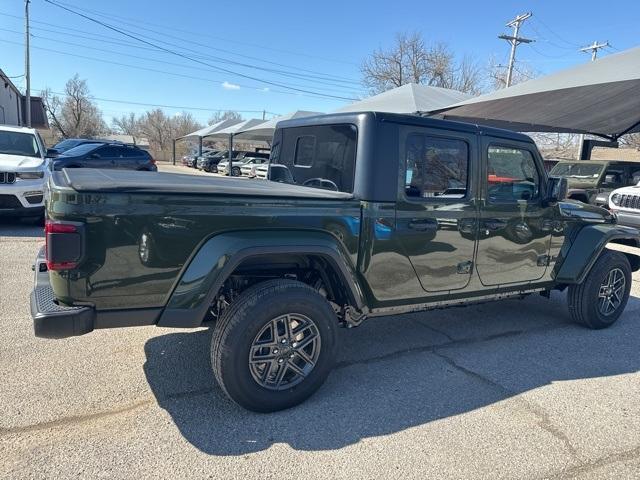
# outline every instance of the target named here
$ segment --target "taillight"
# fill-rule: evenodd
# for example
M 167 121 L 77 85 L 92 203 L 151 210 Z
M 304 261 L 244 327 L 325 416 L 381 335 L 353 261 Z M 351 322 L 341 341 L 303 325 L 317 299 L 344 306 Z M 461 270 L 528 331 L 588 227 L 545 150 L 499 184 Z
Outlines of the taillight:
M 45 256 L 48 270 L 67 270 L 76 268 L 81 257 L 82 253 L 82 241 L 80 229 L 78 225 L 69 223 L 53 222 L 48 220 L 45 224 Z

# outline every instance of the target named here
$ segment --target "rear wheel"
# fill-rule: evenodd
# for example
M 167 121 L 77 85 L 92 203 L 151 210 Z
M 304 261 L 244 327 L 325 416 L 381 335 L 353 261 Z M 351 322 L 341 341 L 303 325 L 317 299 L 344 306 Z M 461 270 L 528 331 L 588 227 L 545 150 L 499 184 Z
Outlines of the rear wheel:
M 241 175 L 241 171 L 239 167 L 232 167 L 231 171 L 231 175 L 234 176 L 239 176 Z
M 624 254 L 613 251 L 605 250 L 600 256 L 582 284 L 570 286 L 568 295 L 569 309 L 573 320 L 593 329 L 602 329 L 610 326 L 619 318 L 627 304 L 631 288 L 632 278 L 631 268 L 628 259 Z
M 217 381 L 228 396 L 237 403 L 247 409 L 260 412 L 270 412 L 289 408 L 302 402 L 310 396 L 323 384 L 330 372 L 335 360 L 337 319 L 333 310 L 325 298 L 307 285 L 297 281 L 277 279 L 260 283 L 246 290 L 223 314 L 216 324 L 212 341 L 211 353 L 213 370 Z

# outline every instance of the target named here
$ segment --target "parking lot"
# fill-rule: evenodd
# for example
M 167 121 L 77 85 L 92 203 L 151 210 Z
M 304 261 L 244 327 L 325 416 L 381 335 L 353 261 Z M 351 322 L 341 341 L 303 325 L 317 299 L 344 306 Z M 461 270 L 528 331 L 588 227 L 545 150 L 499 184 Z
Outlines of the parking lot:
M 211 333 L 208 329 L 186 330 L 147 327 L 97 331 L 85 336 L 56 341 L 34 338 L 27 301 L 32 281 L 31 263 L 42 238 L 40 227 L 5 220 L 0 225 L 0 278 L 3 293 L 0 306 L 0 478 L 106 477 L 111 478 L 390 478 L 625 478 L 640 477 L 640 275 L 635 274 L 631 300 L 621 320 L 611 329 L 593 332 L 570 323 L 563 294 L 554 294 L 550 300 L 538 296 L 478 306 L 371 320 L 358 329 L 341 331 L 341 351 L 338 366 L 320 392 L 298 408 L 264 416 L 242 410 L 224 398 L 210 373 L 209 344 Z

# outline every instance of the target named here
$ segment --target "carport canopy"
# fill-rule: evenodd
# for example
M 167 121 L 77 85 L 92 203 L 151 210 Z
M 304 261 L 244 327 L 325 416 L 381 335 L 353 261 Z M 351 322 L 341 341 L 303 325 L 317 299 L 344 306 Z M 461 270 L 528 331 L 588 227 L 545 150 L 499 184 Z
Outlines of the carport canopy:
M 249 127 L 240 129 L 235 135 L 238 138 L 245 140 L 249 140 L 271 142 L 277 125 L 279 121 L 318 115 L 322 115 L 322 112 L 317 112 L 298 110 L 271 119 L 263 123 Z
M 591 134 L 614 140 L 625 134 L 640 131 L 640 46 L 631 49 L 501 90 L 467 100 L 430 113 L 439 114 L 448 119 L 465 121 L 525 132 L 550 132 Z
M 456 90 L 413 83 L 409 83 L 353 103 L 335 110 L 334 113 L 351 112 L 375 111 L 407 114 L 425 112 L 443 108 L 471 98 L 470 95 Z
M 193 139 L 204 138 L 210 136 L 218 131 L 242 122 L 242 120 L 238 119 L 226 119 L 203 128 L 196 131 L 190 133 L 181 137 L 176 138 L 176 140 L 183 139 Z

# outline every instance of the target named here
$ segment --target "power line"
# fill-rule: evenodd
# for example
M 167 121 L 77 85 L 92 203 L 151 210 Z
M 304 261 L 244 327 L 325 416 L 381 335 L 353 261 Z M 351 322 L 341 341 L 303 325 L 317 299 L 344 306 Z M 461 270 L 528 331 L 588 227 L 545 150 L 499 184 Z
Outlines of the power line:
M 136 35 L 130 34 L 108 24 L 84 14 L 76 11 L 57 3 L 52 0 L 44 0 L 45 2 L 58 7 L 75 15 L 79 16 L 104 27 L 128 37 L 179 57 L 217 69 L 224 72 L 270 85 L 288 89 L 294 91 L 311 94 L 321 95 L 338 99 L 353 101 L 353 98 L 334 95 L 324 94 L 324 95 L 314 91 L 289 86 L 288 85 L 262 79 L 223 68 L 215 66 L 192 57 L 161 46 L 146 40 Z
M 545 23 L 540 17 L 536 17 L 533 21 L 535 23 L 539 23 L 545 28 L 560 41 L 572 47 L 573 48 L 578 48 L 580 45 L 577 43 L 568 41 L 568 40 L 561 36 Z
M 174 66 L 208 72 L 216 72 L 216 70 L 189 65 L 171 62 L 164 60 L 143 56 L 128 54 L 117 51 L 89 46 L 66 41 L 54 38 L 32 34 L 31 38 L 46 40 L 58 43 L 86 49 L 128 57 L 148 61 L 159 63 L 163 65 Z M 350 92 L 347 90 L 322 87 L 318 90 L 326 91 L 343 92 Z M 11 33 L 21 34 L 23 33 L 13 30 L 0 28 L 0 31 L 3 31 Z M 293 83 L 291 85 L 304 87 L 306 86 Z
M 200 36 L 235 44 L 248 46 L 261 49 L 303 57 L 331 62 L 358 66 L 358 63 L 344 60 L 319 56 L 306 53 L 270 47 L 263 45 L 235 40 L 224 37 L 220 37 L 207 34 L 203 34 L 198 36 Z M 174 31 L 184 33 L 193 36 L 193 32 L 188 30 L 180 29 L 173 26 L 159 24 L 123 16 L 113 14 L 102 11 L 92 10 L 77 6 L 68 2 L 59 1 L 57 3 L 82 11 L 94 14 L 102 17 L 119 19 L 120 21 L 127 20 L 133 21 L 135 26 L 142 24 L 150 25 L 164 29 L 170 29 Z
M 497 37 L 501 39 L 506 40 L 510 43 L 511 47 L 509 62 L 507 71 L 506 86 L 507 87 L 511 86 L 516 50 L 517 46 L 523 43 L 530 43 L 534 40 L 518 36 L 521 26 L 526 20 L 532 16 L 532 13 L 526 13 L 517 16 L 505 25 L 514 29 L 512 37 L 504 34 Z
M 222 85 L 222 81 L 209 78 L 201 77 L 145 67 L 107 60 L 99 58 L 76 54 L 43 47 L 31 46 L 32 49 L 40 50 L 67 56 L 89 60 L 98 62 L 102 64 L 110 64 L 140 70 L 169 75 L 178 77 L 204 81 L 217 84 Z M 326 99 L 325 95 L 294 93 L 287 91 L 283 91 L 272 89 L 266 89 L 248 85 L 238 84 L 239 87 L 245 88 L 258 91 L 288 95 L 303 96 L 313 98 Z M 22 46 L 22 43 L 15 42 L 0 38 L 0 41 L 9 44 Z
M 173 105 L 158 104 L 130 101 L 117 99 L 96 97 L 91 94 L 91 99 L 103 102 L 152 107 L 177 109 L 213 112 L 223 112 L 231 110 L 240 113 L 258 113 L 262 114 L 263 112 L 272 115 L 280 115 L 279 113 L 267 111 L 263 109 L 259 110 L 239 110 L 230 108 L 224 109 L 218 109 L 203 107 L 197 107 Z M 52 94 L 59 95 L 65 95 L 67 93 L 50 91 Z M 45 90 L 44 88 L 39 90 Z
M 297 70 L 293 71 L 276 69 L 235 61 L 227 58 L 209 55 L 204 55 L 199 52 L 180 45 L 155 38 L 148 39 L 194 54 L 194 58 L 203 59 L 240 66 L 246 68 L 262 71 L 290 78 L 294 78 L 337 87 L 348 90 L 347 84 L 354 85 L 360 85 L 360 83 L 352 80 L 286 65 L 249 56 L 239 55 L 246 58 Z M 63 35 L 110 43 L 145 50 L 158 51 L 157 45 L 151 48 L 128 42 L 118 41 L 114 37 L 97 34 L 67 27 L 64 29 L 82 33 L 82 36 L 64 31 L 54 30 L 38 27 L 37 30 L 47 31 L 59 35 Z M 194 42 L 187 41 L 169 34 L 150 30 L 156 33 L 161 33 L 163 37 L 177 38 L 178 40 L 200 46 L 209 49 L 232 53 L 225 50 Z M 61 26 L 35 20 L 34 23 L 60 28 Z M 121 27 L 121 30 L 129 34 L 134 32 Z M 1 15 L 16 18 L 20 17 L 3 13 Z M 310 74 L 299 72 L 301 71 L 314 72 Z M 138 30 L 144 28 L 138 26 Z M 97 40 L 96 36 L 102 39 Z

